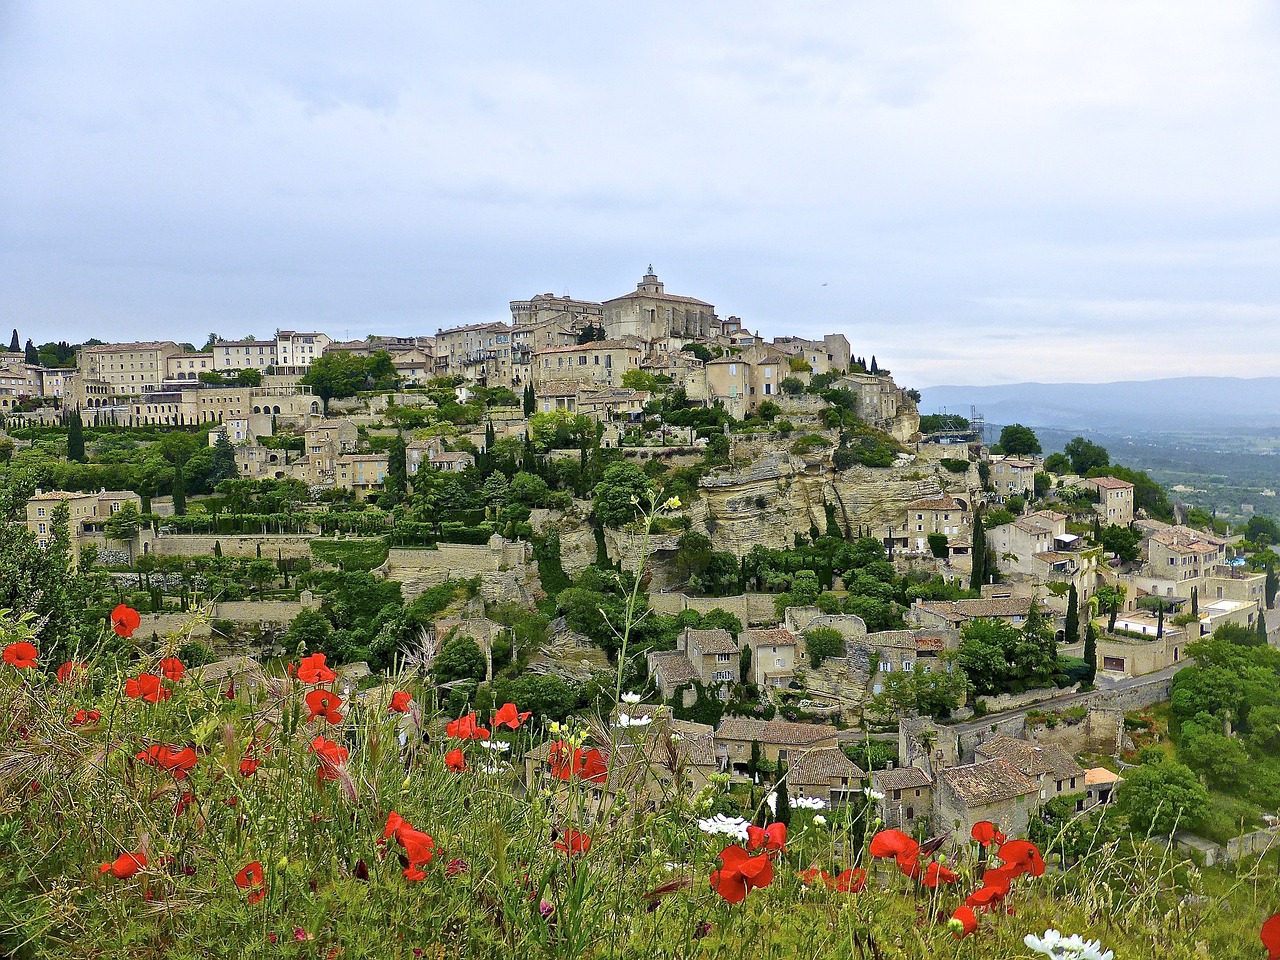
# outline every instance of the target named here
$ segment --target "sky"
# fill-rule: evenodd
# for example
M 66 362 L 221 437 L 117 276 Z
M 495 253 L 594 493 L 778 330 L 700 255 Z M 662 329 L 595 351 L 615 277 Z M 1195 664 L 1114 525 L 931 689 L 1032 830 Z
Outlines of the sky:
M 580 2 L 152 3 L 0 2 L 0 326 L 37 342 L 267 336 L 276 328 L 322 330 L 338 338 L 423 333 L 458 324 L 509 318 L 508 302 L 546 291 L 599 301 L 630 292 L 651 262 L 670 292 L 704 299 L 766 337 L 844 332 L 857 355 L 876 356 L 902 386 L 1275 375 L 1280 366 L 1280 6 L 1266 0 L 1053 2 Z

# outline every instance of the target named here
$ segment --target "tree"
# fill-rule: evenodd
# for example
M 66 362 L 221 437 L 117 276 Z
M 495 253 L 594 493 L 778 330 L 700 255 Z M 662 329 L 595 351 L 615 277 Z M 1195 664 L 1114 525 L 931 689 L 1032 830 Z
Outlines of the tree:
M 1260 515 L 1255 515 L 1250 518 L 1244 529 L 1245 538 L 1261 545 L 1274 544 L 1280 542 L 1280 527 L 1274 519 Z
M 1006 454 L 1021 456 L 1041 453 L 1041 445 L 1033 430 L 1021 424 L 1014 424 L 1003 427 L 998 442 Z
M 750 682 L 752 659 L 752 653 L 751 649 L 748 645 L 744 644 L 741 649 L 739 659 L 739 682 L 745 685 Z
M 536 395 L 532 383 L 530 383 L 525 386 L 523 394 L 523 412 L 526 419 L 531 416 L 536 410 Z
M 1274 606 L 1278 588 L 1280 588 L 1280 579 L 1277 575 L 1274 564 L 1270 563 L 1266 567 L 1266 576 L 1264 589 L 1266 605 L 1269 609 Z
M 1123 584 L 1112 584 L 1105 584 L 1095 592 L 1094 597 L 1100 611 L 1104 610 L 1108 612 L 1108 631 L 1114 631 L 1117 617 L 1128 588 Z
M 1113 553 L 1123 562 L 1132 562 L 1138 559 L 1141 551 L 1142 535 L 1136 530 L 1114 524 L 1110 524 L 1101 531 L 1102 546 L 1107 550 Z
M 393 438 L 388 451 L 388 469 L 384 481 L 382 494 L 378 504 L 384 509 L 392 508 L 404 500 L 407 490 L 407 447 L 403 438 L 398 434 Z
M 1069 586 L 1067 608 L 1065 616 L 1064 631 L 1064 640 L 1067 645 L 1076 643 L 1079 639 L 1079 628 L 1078 595 L 1074 582 Z
M 979 506 L 974 512 L 972 536 L 970 590 L 979 591 L 985 582 L 987 547 L 982 511 Z
M 931 554 L 936 558 L 942 559 L 947 557 L 948 553 L 948 538 L 945 534 L 939 533 L 929 533 L 927 539 Z
M 431 673 L 435 683 L 442 684 L 462 679 L 480 680 L 485 678 L 487 665 L 486 658 L 474 640 L 468 637 L 457 637 L 445 643 L 432 664 Z
M 1080 476 L 1086 476 L 1091 470 L 1106 467 L 1110 464 L 1109 455 L 1105 448 L 1078 435 L 1064 446 L 1064 454 L 1070 460 L 1072 472 Z
M 317 610 L 304 609 L 291 621 L 283 642 L 286 649 L 294 651 L 300 656 L 305 652 L 331 652 L 330 643 L 332 632 L 332 626 L 326 617 Z
M 210 482 L 215 485 L 228 480 L 233 480 L 238 477 L 238 470 L 234 448 L 230 441 L 227 431 L 224 429 L 219 432 L 213 448 L 213 468 L 210 475 Z
M 1140 836 L 1170 834 L 1178 827 L 1197 821 L 1209 810 L 1209 797 L 1207 791 L 1190 768 L 1180 763 L 1165 761 L 1141 765 L 1126 772 L 1126 778 L 1117 789 L 1117 810 L 1127 815 L 1132 832 Z
M 265 592 L 266 587 L 276 578 L 278 572 L 275 562 L 269 559 L 258 558 L 250 561 L 246 570 L 246 578 L 257 587 L 260 599 Z
M 774 815 L 774 821 L 789 825 L 791 818 L 791 808 L 786 777 L 788 768 L 785 764 L 780 763 L 774 792 L 776 796 Z
M 15 327 L 13 330 L 9 348 L 9 353 L 15 353 L 22 352 L 22 347 L 18 331 Z
M 1049 455 L 1044 462 L 1044 469 L 1048 474 L 1059 475 L 1065 474 L 1071 471 L 1071 461 L 1064 453 L 1055 453 Z
M 837 630 L 830 627 L 817 627 L 804 632 L 805 648 L 814 669 L 819 669 L 824 659 L 843 656 L 845 652 L 845 637 Z
M 83 425 L 81 415 L 78 409 L 72 409 L 69 413 L 67 419 L 67 453 L 68 459 L 74 462 L 84 462 L 86 458 Z
M 131 501 L 125 501 L 116 512 L 107 519 L 104 525 L 104 533 L 108 539 L 119 542 L 129 542 L 135 538 L 142 526 L 141 515 L 136 505 Z
M 1097 640 L 1096 629 L 1091 618 L 1086 622 L 1084 652 L 1084 656 L 1088 669 L 1085 680 L 1092 685 L 1096 679 L 1097 663 L 1096 640 Z
M 605 527 L 616 527 L 635 519 L 641 508 L 649 501 L 652 490 L 649 479 L 639 467 L 629 463 L 614 463 L 607 468 L 602 479 L 593 492 L 595 518 Z
M 330 399 L 341 399 L 353 396 L 366 385 L 366 359 L 345 352 L 323 354 L 313 360 L 306 373 L 299 382 L 312 388 L 323 404 L 327 414 Z
M 1268 633 L 1264 611 L 1259 611 L 1257 623 L 1257 632 L 1260 639 L 1263 644 L 1267 643 L 1268 639 Z

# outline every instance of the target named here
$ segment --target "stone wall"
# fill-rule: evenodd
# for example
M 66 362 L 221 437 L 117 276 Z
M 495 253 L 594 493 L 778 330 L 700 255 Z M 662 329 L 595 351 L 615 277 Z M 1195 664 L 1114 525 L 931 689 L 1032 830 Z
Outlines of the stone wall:
M 1228 840 L 1225 846 L 1225 860 L 1236 860 L 1246 856 L 1261 856 L 1280 845 L 1280 826 L 1273 826 L 1260 829 Z
M 215 603 L 203 610 L 141 615 L 138 635 L 149 636 L 153 633 L 159 636 L 188 636 L 192 638 L 206 638 L 212 635 L 211 620 L 227 620 L 240 624 L 269 624 L 286 627 L 303 609 L 317 609 L 321 602 L 305 590 L 301 601 L 227 601 Z
M 989 713 L 997 713 L 1029 706 L 1060 696 L 1065 696 L 1078 691 L 1078 686 L 1064 689 L 1053 687 L 1030 690 L 1020 694 L 1003 694 L 981 698 Z
M 303 535 L 218 535 L 160 534 L 150 541 L 149 551 L 155 555 L 168 556 L 190 556 L 213 555 L 216 543 L 220 545 L 224 557 L 257 557 L 260 546 L 263 559 L 275 559 L 280 556 L 287 558 L 311 558 L 310 545 L 311 537 Z
M 1036 743 L 1057 745 L 1071 754 L 1090 752 L 1119 754 L 1124 733 L 1123 711 L 1100 706 L 1091 705 L 1083 721 L 1076 723 L 1059 722 L 1057 726 L 1037 725 L 1027 729 L 1026 737 Z
M 532 601 L 531 595 L 525 592 L 532 576 L 532 585 L 536 585 L 536 567 L 532 562 L 531 546 L 523 541 L 508 541 L 496 535 L 484 545 L 440 543 L 433 549 L 391 548 L 385 563 L 375 571 L 390 579 L 400 582 L 406 599 L 412 599 L 425 590 L 451 580 L 480 578 L 489 598 L 526 602 Z

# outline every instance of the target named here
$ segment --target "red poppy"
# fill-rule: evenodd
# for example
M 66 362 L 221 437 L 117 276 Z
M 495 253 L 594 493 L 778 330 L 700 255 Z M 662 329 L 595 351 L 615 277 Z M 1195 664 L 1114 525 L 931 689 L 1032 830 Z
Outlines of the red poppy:
M 342 698 L 336 694 L 326 690 L 313 690 L 306 695 L 304 700 L 311 713 L 305 722 L 309 722 L 321 717 L 331 724 L 339 724 L 342 720 L 342 716 L 338 709 L 342 704 Z
M 569 828 L 565 833 L 564 840 L 555 842 L 554 847 L 558 850 L 570 855 L 575 855 L 587 852 L 593 839 L 588 835 Z
M 253 757 L 251 753 L 247 753 L 240 762 L 239 767 L 239 772 L 240 776 L 246 778 L 253 777 L 256 773 L 261 761 L 257 758 Z
M 241 869 L 235 876 L 235 882 L 238 888 L 251 890 L 245 901 L 250 905 L 260 902 L 266 895 L 265 879 L 262 866 L 259 861 L 253 861 Z
M 340 767 L 348 761 L 348 753 L 347 749 L 321 736 L 316 736 L 311 743 L 310 750 L 317 755 L 319 762 L 317 773 L 317 781 L 337 780 L 341 774 Z
M 236 696 L 236 689 L 234 680 L 232 680 L 229 685 L 228 689 L 224 692 L 223 696 L 227 699 L 231 700 L 235 700 Z
M 713 888 L 730 903 L 741 903 L 750 889 L 768 886 L 773 880 L 773 866 L 767 854 L 752 856 L 740 846 L 730 844 L 719 856 L 723 866 L 711 874 L 710 881 Z
M 326 655 L 322 653 L 316 653 L 303 658 L 297 669 L 297 678 L 304 683 L 312 685 L 331 683 L 337 679 L 336 673 L 326 666 Z
M 179 658 L 175 657 L 166 657 L 159 662 L 158 667 L 162 675 L 171 681 L 176 682 L 180 681 L 185 674 L 186 668 Z
M 901 873 L 912 879 L 920 879 L 924 871 L 920 864 L 918 851 L 904 851 L 896 856 L 896 863 Z
M 839 892 L 858 893 L 866 886 L 866 870 L 849 868 L 832 878 L 823 870 L 823 880 L 828 889 Z
M 816 867 L 811 867 L 797 874 L 800 880 L 807 885 L 811 885 L 821 878 L 825 882 L 829 881 L 829 876 L 825 870 L 821 870 Z
M 70 721 L 70 726 L 79 726 L 91 723 L 97 723 L 101 718 L 101 713 L 97 710 L 92 710 L 78 709 Z
M 135 755 L 137 760 L 170 772 L 179 780 L 184 779 L 189 771 L 194 768 L 198 760 L 195 750 L 189 747 L 181 749 L 168 745 L 156 744 Z
M 388 713 L 404 713 L 408 711 L 412 698 L 408 692 L 401 691 L 397 691 L 393 693 L 390 704 L 388 708 Z
M 595 748 L 585 751 L 578 747 L 570 753 L 568 744 L 563 741 L 552 742 L 549 758 L 554 776 L 562 780 L 569 780 L 574 777 L 594 783 L 604 783 L 607 777 L 607 763 L 599 751 Z
M 919 844 L 905 833 L 896 829 L 887 829 L 879 831 L 873 838 L 868 848 L 871 856 L 879 858 L 897 857 L 901 860 L 902 854 L 908 854 L 913 860 L 919 849 Z
M 998 847 L 1006 841 L 1006 837 L 991 821 L 977 821 L 971 829 L 971 837 L 985 848 L 994 844 Z
M 972 908 L 968 906 L 960 906 L 954 912 L 949 925 L 953 935 L 957 939 L 963 939 L 977 930 L 978 926 L 978 919 Z
M 958 879 L 958 874 L 938 862 L 930 862 L 927 867 L 921 880 L 922 884 L 928 887 L 935 888 L 941 884 L 955 883 Z
M 127 678 L 125 691 L 128 698 L 140 699 L 153 704 L 172 698 L 172 691 L 162 685 L 160 676 L 142 672 L 137 678 Z
M 190 792 L 184 792 L 174 806 L 174 815 L 179 816 L 184 813 L 189 806 L 194 802 L 194 795 Z
M 508 702 L 492 715 L 491 722 L 495 727 L 504 726 L 514 730 L 530 718 L 532 712 L 518 712 L 516 704 Z
M 754 851 L 762 847 L 768 852 L 783 851 L 785 844 L 787 829 L 785 824 L 778 822 L 763 828 L 750 824 L 747 829 L 748 835 L 747 850 Z
M 1038 877 L 1043 875 L 1045 871 L 1045 864 L 1039 850 L 1032 842 L 1025 840 L 1015 840 L 1003 843 L 999 848 L 999 856 L 1004 862 L 1006 867 L 1012 868 L 1017 871 L 1017 875 L 1028 873 L 1032 876 Z
M 3 661 L 19 669 L 33 668 L 37 666 L 38 649 L 32 644 L 25 641 L 18 641 L 6 645 L 3 651 Z
M 145 868 L 147 864 L 147 856 L 141 850 L 130 853 L 121 853 L 112 863 L 102 863 L 99 868 L 100 874 L 109 872 L 117 879 L 128 879 L 132 877 L 141 869 Z
M 425 879 L 426 874 L 420 868 L 433 858 L 435 851 L 435 842 L 428 834 L 415 828 L 396 812 L 392 811 L 389 815 L 384 831 L 384 839 L 394 836 L 404 849 L 407 863 L 403 872 L 406 879 L 417 882 Z
M 491 735 L 489 729 L 479 726 L 476 719 L 476 714 L 472 712 L 446 724 L 446 734 L 451 737 L 465 740 L 474 739 L 489 740 Z
M 138 611 L 122 603 L 113 609 L 110 616 L 112 627 L 116 634 L 125 638 L 131 638 L 140 625 L 141 620 Z
M 445 754 L 444 758 L 447 769 L 456 772 L 462 772 L 468 769 L 466 764 L 464 752 L 459 748 L 455 748 Z
M 1267 960 L 1280 960 L 1280 912 L 1273 915 L 1264 922 L 1260 932 L 1260 938 L 1264 946 L 1269 952 Z
M 60 666 L 56 673 L 56 678 L 59 684 L 68 684 L 85 682 L 89 668 L 87 664 L 68 661 Z

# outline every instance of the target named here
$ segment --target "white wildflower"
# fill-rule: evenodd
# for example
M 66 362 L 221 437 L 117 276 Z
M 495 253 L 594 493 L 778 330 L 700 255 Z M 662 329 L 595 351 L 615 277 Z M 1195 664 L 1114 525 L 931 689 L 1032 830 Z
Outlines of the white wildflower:
M 717 814 L 709 818 L 697 821 L 698 829 L 710 835 L 723 835 L 730 836 L 742 841 L 746 841 L 748 823 L 745 819 L 736 817 L 729 817 L 723 814 Z
M 1040 938 L 1030 933 L 1024 937 L 1024 942 L 1027 947 L 1054 960 L 1113 960 L 1114 954 L 1109 950 L 1103 950 L 1099 941 L 1084 940 L 1078 933 L 1068 937 L 1053 929 L 1048 929 Z
M 819 826 L 824 826 L 828 823 L 825 817 L 819 814 L 813 817 L 813 823 Z
M 765 801 L 772 813 L 776 815 L 777 796 L 775 792 L 771 792 L 766 796 Z
M 827 802 L 819 798 L 797 797 L 791 804 L 793 808 L 800 809 L 822 810 L 828 806 Z
M 865 787 L 863 790 L 864 794 L 872 801 L 879 801 L 885 799 L 885 794 L 870 787 Z
M 651 716 L 645 716 L 633 717 L 624 713 L 620 713 L 615 726 L 619 728 L 640 727 L 651 724 L 653 719 Z
M 637 704 L 641 702 L 641 695 L 637 693 L 630 692 L 622 694 L 621 698 L 622 702 L 631 705 Z
M 502 741 L 486 740 L 481 742 L 481 746 L 489 750 L 505 753 L 510 751 L 511 747 L 510 742 Z

